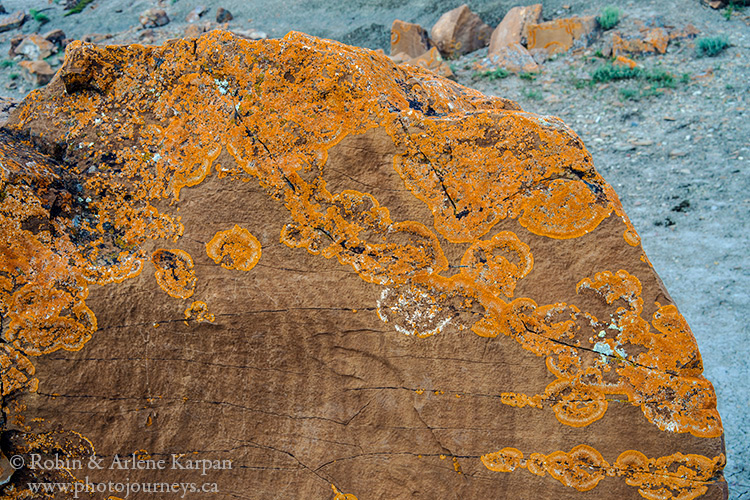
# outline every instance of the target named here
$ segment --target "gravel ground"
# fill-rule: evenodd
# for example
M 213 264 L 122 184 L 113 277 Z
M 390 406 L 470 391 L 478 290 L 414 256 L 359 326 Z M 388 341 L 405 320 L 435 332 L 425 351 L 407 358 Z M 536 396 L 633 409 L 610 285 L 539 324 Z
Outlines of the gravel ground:
M 591 73 L 605 61 L 595 54 L 606 45 L 607 32 L 590 48 L 545 62 L 542 73 L 531 80 L 515 76 L 494 80 L 479 76 L 476 67 L 485 63 L 486 49 L 450 62 L 459 82 L 491 94 L 514 99 L 529 111 L 558 116 L 583 138 L 600 173 L 615 187 L 628 214 L 641 235 L 644 249 L 697 337 L 708 378 L 714 383 L 724 424 L 728 459 L 726 471 L 731 500 L 750 499 L 750 362 L 749 300 L 750 274 L 748 270 L 750 186 L 750 7 L 725 19 L 724 12 L 701 6 L 698 0 L 641 0 L 634 2 L 552 0 L 543 2 L 545 18 L 598 13 L 605 5 L 616 3 L 626 15 L 618 29 L 633 30 L 637 20 L 655 19 L 678 28 L 692 22 L 704 36 L 726 35 L 732 46 L 717 57 L 696 57 L 694 39 L 671 43 L 666 55 L 635 58 L 647 71 L 663 70 L 675 76 L 674 88 L 652 88 L 652 84 L 633 80 L 604 83 L 591 83 Z M 62 28 L 70 39 L 105 33 L 114 43 L 127 40 L 156 41 L 179 36 L 185 31 L 185 15 L 199 3 L 211 8 L 200 22 L 213 20 L 216 8 L 225 7 L 235 15 L 229 29 L 262 30 L 272 37 L 282 36 L 291 29 L 372 48 L 388 48 L 390 23 L 397 18 L 430 27 L 442 12 L 462 4 L 461 0 L 372 1 L 356 0 L 292 0 L 278 3 L 265 0 L 169 0 L 97 0 L 81 14 L 62 18 L 61 6 L 45 0 L 3 0 L 6 10 L 46 8 L 51 21 L 43 26 L 31 20 L 19 32 L 27 33 Z M 489 24 L 495 26 L 510 7 L 531 2 L 479 0 L 468 3 Z M 0 69 L 0 96 L 21 98 L 33 88 L 21 80 L 9 78 L 19 70 L 12 66 Z M 173 22 L 148 33 L 138 27 L 138 13 L 153 6 L 166 9 Z M 0 34 L 0 53 L 6 54 L 15 31 Z

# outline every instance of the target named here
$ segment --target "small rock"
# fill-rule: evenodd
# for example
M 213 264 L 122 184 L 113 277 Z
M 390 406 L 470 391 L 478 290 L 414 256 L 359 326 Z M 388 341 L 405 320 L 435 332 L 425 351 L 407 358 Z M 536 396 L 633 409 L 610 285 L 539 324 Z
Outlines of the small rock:
M 406 22 L 397 19 L 392 23 L 391 34 L 391 50 L 390 52 L 392 56 L 402 53 L 412 58 L 418 57 L 430 50 L 433 45 L 426 31 L 420 25 Z
M 636 149 L 637 148 L 633 145 L 627 143 L 619 142 L 613 145 L 613 149 L 618 152 L 626 152 L 631 151 Z
M 549 53 L 547 49 L 541 48 L 536 48 L 528 51 L 534 60 L 538 65 L 542 65 L 549 58 Z
M 10 39 L 10 48 L 8 54 L 9 58 L 15 58 L 18 54 L 14 51 L 20 44 L 24 40 L 25 36 L 21 34 L 19 34 Z
M 620 66 L 627 67 L 633 69 L 637 67 L 637 63 L 633 60 L 627 57 L 621 55 L 617 56 L 613 63 L 614 66 Z
M 13 49 L 16 54 L 21 54 L 30 60 L 37 61 L 45 59 L 57 51 L 57 49 L 53 43 L 38 35 L 34 34 L 25 37 L 19 45 Z
M 484 47 L 488 45 L 493 30 L 482 21 L 478 15 L 470 10 L 469 6 L 465 4 L 443 14 L 429 32 L 431 38 L 442 54 L 453 57 L 469 53 Z
M 654 144 L 654 141 L 646 139 L 639 139 L 635 140 L 629 141 L 632 145 L 637 146 L 650 146 Z
M 614 33 L 612 37 L 612 49 L 614 54 L 617 55 L 624 53 L 658 53 L 662 54 L 666 53 L 667 48 L 670 38 L 669 34 L 664 28 L 658 27 L 649 30 L 634 37 L 623 37 L 618 33 Z
M 538 23 L 541 17 L 542 9 L 542 4 L 536 4 L 525 7 L 513 7 L 505 16 L 501 22 L 493 32 L 491 38 L 489 52 L 491 56 L 496 51 L 501 47 L 506 47 L 514 43 L 519 43 L 525 46 L 528 35 L 528 26 L 533 23 Z
M 199 36 L 205 31 L 202 26 L 194 24 L 189 24 L 183 33 L 186 38 L 194 38 Z
M 204 5 L 199 5 L 189 12 L 186 18 L 186 22 L 191 23 L 197 22 L 208 10 Z
M 140 24 L 145 28 L 154 28 L 166 25 L 170 22 L 169 18 L 164 10 L 160 9 L 148 9 L 142 13 L 139 17 Z
M 22 11 L 17 11 L 10 15 L 0 18 L 0 32 L 10 31 L 19 27 L 26 21 L 27 15 Z
M 65 35 L 64 31 L 60 29 L 55 29 L 44 34 L 42 37 L 46 40 L 60 47 L 64 47 Z
M 687 151 L 679 149 L 674 149 L 669 152 L 669 157 L 672 158 L 677 158 L 686 156 L 688 153 Z
M 5 88 L 9 90 L 13 90 L 17 89 L 18 85 L 17 82 L 13 81 L 9 82 L 5 85 Z
M 508 46 L 498 48 L 494 53 L 490 54 L 489 58 L 493 65 L 504 68 L 512 72 L 535 72 L 539 70 L 539 66 L 532 56 L 530 52 L 519 43 L 513 43 Z
M 24 79 L 36 86 L 41 86 L 47 84 L 55 74 L 55 72 L 47 62 L 43 61 L 22 61 L 19 65 L 22 69 L 22 75 Z
M 1 3 L 0 5 L 0 14 L 7 14 L 7 12 L 3 5 Z
M 216 19 L 217 23 L 222 23 L 230 21 L 234 18 L 230 11 L 227 10 L 221 7 L 220 6 L 217 10 L 216 15 Z
M 584 16 L 558 19 L 537 24 L 535 23 L 529 24 L 527 45 L 528 49 L 541 48 L 546 48 L 550 54 L 562 53 L 574 48 L 588 45 L 592 38 L 597 24 L 595 16 Z

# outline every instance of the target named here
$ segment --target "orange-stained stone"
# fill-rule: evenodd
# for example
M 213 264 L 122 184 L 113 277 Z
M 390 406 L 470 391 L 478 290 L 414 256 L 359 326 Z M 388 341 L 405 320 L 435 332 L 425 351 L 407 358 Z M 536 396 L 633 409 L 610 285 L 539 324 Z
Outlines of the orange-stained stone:
M 615 58 L 612 64 L 616 66 L 622 66 L 627 67 L 633 69 L 637 67 L 637 62 L 625 56 L 620 55 Z
M 433 44 L 428 35 L 427 31 L 418 24 L 405 22 L 397 19 L 392 23 L 391 34 L 390 56 L 395 56 L 399 54 L 404 54 L 411 58 L 416 58 L 429 51 Z
M 537 24 L 541 18 L 542 10 L 542 4 L 536 4 L 523 7 L 519 6 L 511 8 L 501 22 L 492 33 L 491 38 L 489 51 L 490 57 L 500 49 L 515 44 L 526 45 L 528 38 L 528 29 L 531 24 Z
M 475 51 L 488 45 L 492 32 L 492 28 L 485 24 L 476 13 L 472 12 L 468 5 L 464 4 L 459 7 L 443 14 L 431 29 L 430 34 L 431 39 L 441 53 L 448 57 L 455 57 Z
M 642 53 L 654 53 L 665 54 L 670 40 L 670 36 L 665 28 L 654 28 L 645 31 L 634 37 L 624 37 L 617 33 L 613 33 L 612 44 L 612 51 L 615 56 L 625 53 L 637 54 Z
M 259 262 L 261 255 L 261 245 L 255 236 L 246 229 L 235 225 L 232 229 L 224 231 L 217 232 L 213 239 L 206 244 L 206 250 L 209 257 L 216 263 L 227 269 L 234 269 L 244 271 L 249 271 Z
M 528 49 L 541 48 L 547 49 L 550 54 L 565 52 L 575 47 L 587 45 L 590 37 L 596 27 L 596 20 L 594 16 L 586 16 L 558 19 L 541 23 L 533 23 L 528 25 L 528 38 L 527 45 Z

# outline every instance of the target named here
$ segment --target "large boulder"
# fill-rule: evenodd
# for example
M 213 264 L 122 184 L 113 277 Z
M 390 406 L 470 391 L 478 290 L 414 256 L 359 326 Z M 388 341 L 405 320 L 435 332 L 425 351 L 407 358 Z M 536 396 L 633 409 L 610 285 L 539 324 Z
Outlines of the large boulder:
M 430 32 L 430 37 L 442 54 L 448 57 L 455 57 L 475 51 L 488 45 L 493 31 L 491 27 L 485 24 L 477 14 L 470 10 L 469 6 L 464 4 L 459 7 L 443 14 L 433 26 Z
M 1 132 L 0 254 L 2 451 L 16 469 L 1 490 L 6 497 L 34 498 L 29 483 L 70 481 L 113 497 L 125 497 L 117 484 L 186 484 L 227 497 L 324 499 L 571 498 L 725 499 L 723 432 L 711 383 L 704 378 L 696 341 L 650 264 L 612 188 L 597 173 L 581 140 L 558 119 L 524 112 L 512 101 L 486 96 L 418 68 L 398 67 L 385 55 L 295 33 L 278 40 L 251 42 L 220 31 L 170 42 L 161 47 L 68 45 L 64 66 L 46 88 L 30 93 Z

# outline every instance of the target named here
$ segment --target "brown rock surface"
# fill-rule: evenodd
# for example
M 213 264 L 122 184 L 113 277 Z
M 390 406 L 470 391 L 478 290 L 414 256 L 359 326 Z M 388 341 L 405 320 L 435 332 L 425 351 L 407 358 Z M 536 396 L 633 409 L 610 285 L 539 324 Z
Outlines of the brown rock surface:
M 82 467 L 19 468 L 0 493 L 20 497 L 33 481 L 149 482 L 210 484 L 223 497 L 293 498 L 338 500 L 483 498 L 724 499 L 722 426 L 692 333 L 654 272 L 613 190 L 595 170 L 582 141 L 558 119 L 526 113 L 513 102 L 484 95 L 417 68 L 400 67 L 375 52 L 293 33 L 280 40 L 252 42 L 214 31 L 197 39 L 172 41 L 161 47 L 69 44 L 63 68 L 48 86 L 29 95 L 0 132 L 1 195 L 0 205 L 0 296 L 3 324 L 0 366 L 3 394 L 3 454 L 81 460 Z M 123 470 L 107 468 L 118 457 L 167 462 L 164 469 Z M 92 453 L 106 465 L 103 469 L 86 468 Z
M 501 67 L 513 72 L 534 72 L 539 70 L 539 66 L 530 52 L 519 43 L 513 43 L 509 45 L 497 48 L 488 56 L 493 65 Z M 533 49 L 537 51 L 545 51 L 545 49 Z
M 230 11 L 221 7 L 220 6 L 217 10 L 216 15 L 216 21 L 219 23 L 224 23 L 229 21 L 233 19 L 234 18 Z
M 17 46 L 12 48 L 15 54 L 19 54 L 25 56 L 27 59 L 36 61 L 45 59 L 57 51 L 56 47 L 52 42 L 39 35 L 34 34 L 30 35 L 27 35 Z
M 142 13 L 139 17 L 139 21 L 141 25 L 145 28 L 154 28 L 166 25 L 170 22 L 169 18 L 166 12 L 162 9 L 148 9 Z
M 427 52 L 433 45 L 428 35 L 426 30 L 417 24 L 405 22 L 397 19 L 393 22 L 391 30 L 391 55 L 404 54 L 411 58 L 415 58 L 420 56 Z
M 45 61 L 36 61 L 21 61 L 18 66 L 22 69 L 21 73 L 25 80 L 37 86 L 41 86 L 47 84 L 52 78 L 56 71 Z
M 613 52 L 616 55 L 627 53 L 635 54 L 642 53 L 654 53 L 665 54 L 670 40 L 670 36 L 666 29 L 658 27 L 656 28 L 644 30 L 640 33 L 629 36 L 618 33 L 614 33 L 612 38 Z
M 22 11 L 17 11 L 12 14 L 0 17 L 0 32 L 10 31 L 19 27 L 26 21 L 26 14 Z
M 588 42 L 588 38 L 595 30 L 597 23 L 594 16 L 584 16 L 559 19 L 536 24 L 529 24 L 528 29 L 528 40 L 527 45 L 528 49 L 543 48 L 548 50 L 550 54 L 565 52 L 577 46 L 585 46 Z
M 526 45 L 528 37 L 528 29 L 529 25 L 538 23 L 541 18 L 542 10 L 542 4 L 534 4 L 534 5 L 522 7 L 518 6 L 513 8 L 506 14 L 501 22 L 492 33 L 491 38 L 489 52 L 491 56 L 502 48 L 517 44 Z
M 448 57 L 455 57 L 475 51 L 488 45 L 492 32 L 492 28 L 485 24 L 477 14 L 471 11 L 468 5 L 464 4 L 459 7 L 443 14 L 432 28 L 430 32 L 430 37 L 442 54 Z

